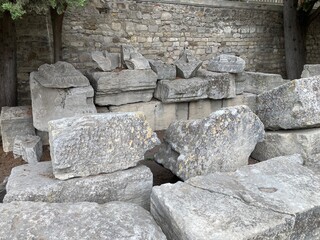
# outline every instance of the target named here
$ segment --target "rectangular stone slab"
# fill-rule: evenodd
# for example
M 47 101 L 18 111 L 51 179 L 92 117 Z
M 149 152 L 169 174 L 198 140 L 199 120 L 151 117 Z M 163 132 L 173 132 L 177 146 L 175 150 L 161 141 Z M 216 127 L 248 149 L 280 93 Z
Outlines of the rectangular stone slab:
M 260 163 L 243 167 L 235 172 L 225 173 L 216 173 L 192 178 L 183 183 L 166 184 L 153 188 L 151 196 L 151 213 L 169 239 L 222 239 L 240 240 L 255 239 L 317 239 L 320 232 L 318 225 L 320 218 L 319 212 L 320 208 L 320 179 L 318 175 L 302 165 L 302 158 L 296 155 L 276 158 Z
M 80 178 L 76 178 L 64 181 L 55 179 L 52 170 L 52 166 L 51 162 L 42 162 L 32 165 L 27 164 L 13 168 L 6 187 L 7 193 L 3 201 L 7 203 L 15 201 L 57 202 L 55 203 L 72 202 L 95 202 L 100 204 L 115 201 L 131 202 L 139 205 L 149 210 L 150 202 L 150 196 L 153 180 L 152 174 L 148 167 L 144 166 L 140 166 L 125 170 L 112 173 Z
M 144 153 L 148 150 L 152 148 L 160 142 L 145 119 L 144 113 L 139 112 L 134 113 L 109 113 L 83 116 L 83 117 L 66 118 L 49 122 L 49 131 L 50 151 L 53 167 L 53 172 L 56 178 L 61 179 L 68 179 L 74 177 L 94 175 L 101 173 L 109 173 L 130 168 L 136 166 L 139 161 L 144 159 Z
M 15 137 L 21 135 L 21 136 L 28 135 L 35 135 L 35 129 L 33 125 L 32 111 L 31 106 L 20 106 L 16 107 L 2 107 L 0 122 L 1 127 L 0 127 L 2 138 L 2 144 L 4 152 L 9 152 L 13 150 L 14 141 Z
M 188 120 L 188 103 L 175 103 L 165 104 L 159 101 L 154 100 L 149 102 L 141 103 L 130 104 L 119 106 L 111 106 L 110 109 L 111 112 L 132 112 L 141 111 L 146 115 L 146 119 L 150 125 L 150 126 L 154 131 L 167 129 L 169 125 L 173 122 L 177 120 Z
M 25 239 L 68 240 L 90 239 L 121 240 L 127 239 L 144 240 L 148 239 L 153 240 L 165 240 L 166 238 L 160 228 L 155 222 L 149 212 L 134 203 L 114 202 L 104 204 L 100 204 L 88 202 L 76 203 L 63 203 L 19 202 L 11 202 L 13 203 L 0 204 L 0 235 L 2 240 Z
M 250 156 L 257 160 L 264 161 L 275 157 L 295 154 L 301 154 L 304 160 L 306 165 L 311 166 L 320 166 L 320 128 L 313 128 L 309 129 L 278 131 L 266 131 L 264 141 L 257 144 L 254 150 Z

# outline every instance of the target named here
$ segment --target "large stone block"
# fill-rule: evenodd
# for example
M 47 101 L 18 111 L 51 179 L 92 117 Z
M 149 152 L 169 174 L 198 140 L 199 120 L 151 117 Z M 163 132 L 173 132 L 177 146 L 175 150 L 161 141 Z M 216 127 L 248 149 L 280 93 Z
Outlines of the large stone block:
M 15 137 L 21 135 L 21 136 L 28 135 L 35 135 L 35 130 L 33 126 L 32 110 L 30 106 L 21 106 L 17 107 L 2 107 L 0 120 L 2 140 L 3 152 L 9 152 L 13 150 L 14 141 Z
M 184 180 L 194 176 L 207 174 L 212 172 L 221 171 L 233 171 L 242 166 L 248 164 L 248 158 L 258 142 L 263 141 L 264 129 L 263 125 L 257 116 L 246 106 L 238 106 L 236 107 L 224 108 L 213 113 L 207 118 L 197 120 L 179 121 L 172 123 L 167 130 L 164 143 L 155 157 L 157 162 L 163 165 Z
M 55 203 L 13 202 L 6 204 L 0 204 L 0 235 L 2 240 L 23 239 L 51 239 L 49 240 L 64 239 L 72 240 L 87 239 L 126 240 L 132 239 L 141 240 L 165 240 L 166 238 L 160 228 L 155 222 L 149 212 L 137 205 L 129 203 L 117 202 L 102 204 L 84 202 L 80 203 Z
M 142 112 L 135 113 L 111 113 L 91 115 L 80 117 L 66 118 L 49 122 L 49 129 L 50 151 L 53 168 L 53 172 L 56 178 L 61 179 L 68 179 L 73 177 L 95 175 L 101 173 L 109 173 L 130 168 L 136 166 L 139 161 L 144 159 L 144 153 L 148 150 L 152 148 L 160 142 L 156 135 L 149 126 Z
M 88 80 L 80 71 L 76 70 L 72 64 L 65 62 L 58 61 L 57 63 L 53 64 L 45 64 L 40 66 L 37 72 L 34 72 L 32 78 L 44 87 L 49 88 L 62 88 L 62 89 L 74 87 L 85 87 L 90 85 Z
M 4 199 L 5 203 L 16 201 L 56 202 L 58 203 L 69 202 L 95 202 L 100 204 L 115 201 L 131 202 L 139 205 L 149 210 L 150 200 L 150 196 L 153 180 L 152 174 L 148 167 L 144 166 L 140 166 L 117 172 L 95 176 L 71 179 L 64 181 L 55 179 L 52 172 L 52 166 L 51 162 L 41 162 L 34 165 L 27 164 L 13 168 L 6 187 L 7 193 Z
M 237 106 L 241 105 L 245 105 L 247 106 L 255 113 L 257 109 L 257 95 L 249 93 L 243 93 L 242 95 L 238 95 L 234 98 L 230 99 L 223 99 L 222 102 L 222 106 L 225 107 Z
M 245 65 L 245 61 L 241 58 L 236 56 L 224 54 L 222 54 L 218 56 L 209 61 L 207 68 L 208 71 L 219 72 L 238 73 L 240 73 L 244 71 Z
M 278 131 L 266 131 L 264 141 L 257 144 L 255 149 L 251 155 L 255 159 L 262 161 L 270 159 L 275 157 L 288 155 L 295 154 L 300 154 L 303 158 L 306 165 L 311 166 L 320 166 L 320 128 L 313 128 L 311 129 L 294 130 Z
M 222 100 L 200 100 L 198 101 L 190 102 L 189 105 L 189 114 L 188 119 L 201 119 L 207 117 L 213 112 L 221 109 L 222 107 Z
M 304 69 L 301 75 L 301 78 L 313 77 L 314 76 L 320 75 L 320 64 L 306 64 L 305 66 L 304 64 Z
M 175 65 L 167 64 L 160 60 L 149 60 L 150 65 L 152 70 L 157 74 L 157 79 L 160 80 L 171 80 L 176 78 L 176 67 Z
M 233 239 L 237 240 L 252 239 L 317 239 L 320 233 L 319 227 L 320 177 L 302 165 L 302 159 L 298 156 L 287 156 L 244 167 L 233 173 L 217 173 L 192 178 L 183 183 L 179 182 L 175 184 L 166 184 L 153 188 L 151 196 L 151 213 L 169 239 L 181 240 L 186 239 Z
M 257 114 L 267 129 L 277 130 L 278 129 L 287 129 L 308 128 L 320 126 L 320 96 L 319 92 L 320 86 L 320 76 L 313 77 L 294 80 L 262 94 L 258 95 L 257 102 Z
M 91 86 L 60 89 L 43 87 L 41 84 L 36 81 L 34 77 L 35 73 L 33 71 L 30 75 L 30 85 L 32 101 L 33 121 L 35 128 L 41 131 L 48 131 L 48 123 L 49 121 L 66 117 L 80 116 L 82 115 L 96 113 L 96 109 L 93 103 L 94 92 Z
M 24 160 L 30 164 L 33 164 L 39 162 L 41 158 L 42 154 L 42 145 L 41 138 L 38 136 L 30 135 L 26 135 L 24 136 L 16 136 L 15 140 L 14 141 L 13 153 L 15 158 L 19 156 L 21 156 L 23 160 Z
M 178 61 L 175 62 L 177 72 L 177 76 L 187 79 L 190 78 L 195 77 L 197 71 L 200 67 L 202 65 L 202 61 L 201 61 L 194 57 L 191 51 L 187 49 L 185 49 L 182 53 Z
M 146 119 L 150 126 L 154 131 L 167 129 L 171 123 L 177 120 L 188 120 L 188 103 L 176 103 L 164 104 L 159 101 L 150 101 L 152 102 L 130 104 L 117 107 L 113 106 L 109 108 L 111 112 L 132 112 L 141 111 L 146 115 Z
M 266 91 L 268 91 L 279 86 L 288 82 L 288 80 L 284 80 L 281 75 L 277 74 L 273 74 L 256 72 L 244 72 L 240 74 L 240 78 L 246 79 L 245 80 L 244 92 L 256 94 L 260 94 Z

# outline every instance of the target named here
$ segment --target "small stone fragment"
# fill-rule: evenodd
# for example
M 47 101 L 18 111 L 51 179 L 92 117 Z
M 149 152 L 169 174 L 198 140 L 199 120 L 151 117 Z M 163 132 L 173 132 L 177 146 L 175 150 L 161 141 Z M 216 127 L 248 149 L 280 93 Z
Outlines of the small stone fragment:
M 176 66 L 171 64 L 167 64 L 160 60 L 149 60 L 150 65 L 152 70 L 157 74 L 157 79 L 160 80 L 172 80 L 176 78 Z
M 315 76 L 320 75 L 320 64 L 306 64 L 305 66 L 304 64 L 304 69 L 302 73 L 301 78 L 306 78 Z
M 13 153 L 15 158 L 21 156 L 23 160 L 24 160 L 30 164 L 34 164 L 40 161 L 42 154 L 42 145 L 41 138 L 38 136 L 31 135 L 28 135 L 24 136 L 16 136 L 14 142 Z
M 151 68 L 148 60 L 139 53 L 133 53 L 130 55 L 130 59 L 126 60 L 125 59 L 125 63 L 128 69 L 133 70 L 146 70 Z
M 107 51 L 103 52 L 99 51 L 93 51 L 91 55 L 93 60 L 97 63 L 99 69 L 106 72 L 111 71 L 119 67 L 120 61 L 120 59 L 119 54 L 115 53 L 108 53 Z
M 207 69 L 208 71 L 219 72 L 236 73 L 240 73 L 244 71 L 245 65 L 245 61 L 241 58 L 236 56 L 224 54 L 222 54 L 212 59 L 208 64 Z
M 190 78 L 195 77 L 197 71 L 200 67 L 202 65 L 202 61 L 199 60 L 195 58 L 190 50 L 186 49 L 185 49 L 181 55 L 178 61 L 175 62 L 175 63 L 177 70 L 177 76 L 187 79 Z

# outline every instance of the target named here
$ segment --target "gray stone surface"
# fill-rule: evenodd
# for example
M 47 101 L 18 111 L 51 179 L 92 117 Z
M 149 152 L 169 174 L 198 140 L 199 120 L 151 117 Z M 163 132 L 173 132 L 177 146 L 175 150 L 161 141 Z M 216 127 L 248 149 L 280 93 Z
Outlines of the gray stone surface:
M 301 75 L 301 78 L 311 77 L 315 76 L 320 75 L 320 64 L 306 64 L 305 66 L 304 64 L 304 69 Z
M 257 72 L 244 72 L 240 74 L 239 73 L 241 79 L 242 78 L 246 80 L 245 81 L 244 91 L 248 93 L 259 94 L 264 93 L 262 92 L 268 91 L 279 86 L 288 82 L 288 80 L 284 80 L 280 74 L 273 74 Z
M 70 240 L 89 239 L 96 240 L 100 239 L 113 240 L 134 240 L 164 240 L 166 238 L 160 228 L 155 222 L 149 212 L 139 206 L 130 203 L 114 202 L 100 205 L 96 203 L 90 203 L 86 202 L 80 203 L 50 203 L 16 202 L 0 205 L 0 235 L 2 240 L 25 239 L 40 239 L 57 240 L 66 239 Z
M 95 96 L 95 104 L 99 106 L 111 106 L 109 105 L 117 106 L 126 104 L 130 103 L 143 102 L 148 102 L 153 98 L 154 90 L 152 89 L 150 90 L 130 91 L 117 93 L 109 94 L 100 94 Z
M 206 79 L 208 82 L 208 98 L 213 99 L 224 99 L 233 98 L 236 96 L 236 92 L 235 79 L 234 75 L 226 73 L 216 73 L 201 69 L 203 70 L 197 70 L 197 76 Z
M 243 167 L 233 173 L 217 173 L 192 178 L 184 183 L 180 182 L 175 184 L 165 184 L 158 187 L 154 187 L 151 196 L 151 213 L 169 239 L 199 239 L 207 240 L 228 239 L 232 240 L 265 239 L 318 239 L 320 232 L 318 224 L 320 218 L 319 209 L 320 194 L 319 190 L 320 184 L 319 176 L 301 165 L 302 159 L 298 156 L 288 156 L 274 159 L 253 165 Z
M 202 65 L 202 61 L 201 61 L 194 57 L 191 51 L 187 49 L 185 49 L 180 56 L 179 60 L 175 62 L 177 72 L 177 76 L 187 79 L 190 78 L 195 77 L 197 71 L 200 67 Z
M 176 78 L 176 67 L 175 65 L 167 64 L 160 60 L 149 60 L 150 65 L 152 70 L 157 74 L 157 79 L 160 80 L 172 80 Z
M 199 119 L 207 117 L 213 112 L 218 110 L 222 108 L 222 100 L 213 100 L 205 99 L 207 100 L 202 100 L 191 102 L 189 104 L 189 110 L 188 119 Z
M 130 59 L 126 60 L 125 59 L 125 63 L 128 69 L 133 70 L 146 70 L 151 68 L 148 60 L 139 53 L 131 53 L 130 55 Z
M 23 160 L 24 160 L 30 164 L 34 164 L 40 161 L 42 154 L 42 145 L 41 138 L 38 136 L 30 135 L 27 135 L 23 136 L 16 136 L 14 142 L 13 153 L 15 158 L 21 156 Z
M 91 115 L 80 117 L 66 118 L 49 122 L 50 151 L 53 167 L 53 172 L 56 178 L 61 179 L 68 179 L 73 177 L 95 175 L 101 173 L 109 173 L 130 168 L 136 166 L 139 161 L 144 159 L 144 153 L 156 145 L 160 143 L 159 140 L 153 132 L 146 120 L 144 114 L 140 112 L 134 113 L 111 113 Z
M 127 66 L 126 65 L 125 61 L 128 60 L 130 60 L 131 56 L 131 54 L 135 53 L 139 53 L 138 52 L 132 45 L 127 45 L 123 44 L 122 46 L 121 44 L 121 61 L 123 66 Z
M 40 66 L 37 72 L 33 72 L 33 78 L 44 87 L 51 88 L 62 88 L 81 87 L 85 87 L 90 85 L 88 80 L 80 71 L 76 70 L 72 64 L 65 62 L 59 61 L 54 64 L 45 64 Z
M 172 123 L 166 131 L 165 140 L 155 158 L 157 162 L 163 165 L 184 180 L 194 176 L 207 174 L 212 172 L 223 171 L 233 171 L 242 166 L 248 164 L 248 158 L 258 142 L 263 141 L 264 129 L 263 125 L 257 116 L 246 106 L 238 106 L 236 107 L 225 108 L 212 113 L 209 117 L 197 120 L 179 121 Z
M 208 71 L 219 72 L 238 73 L 240 73 L 244 71 L 245 65 L 245 61 L 241 58 L 236 56 L 224 54 L 222 54 L 218 56 L 209 61 L 207 68 Z
M 313 128 L 309 129 L 278 131 L 266 131 L 265 137 L 263 142 L 257 144 L 255 149 L 251 155 L 255 159 L 262 161 L 270 159 L 275 157 L 288 155 L 295 154 L 299 154 L 303 157 L 305 165 L 312 166 L 320 166 L 320 128 Z
M 49 121 L 66 117 L 80 116 L 82 115 L 96 113 L 96 109 L 93 103 L 94 92 L 92 86 L 69 88 L 64 89 L 50 88 L 44 87 L 35 80 L 34 76 L 35 72 L 30 73 L 30 85 L 32 101 L 33 123 L 36 129 L 43 131 L 48 131 L 48 123 Z
M 49 133 L 46 131 L 44 131 L 36 130 L 36 135 L 40 137 L 41 139 L 41 141 L 44 146 L 48 146 L 49 144 Z
M 119 201 L 135 203 L 149 210 L 150 202 L 150 197 L 153 181 L 153 175 L 147 166 L 140 166 L 125 170 L 107 174 L 102 174 L 95 176 L 76 178 L 64 181 L 55 179 L 52 172 L 52 166 L 51 162 L 41 162 L 34 165 L 27 164 L 13 168 L 6 187 L 7 193 L 4 199 L 5 203 L 16 201 L 56 202 L 58 203 L 67 202 L 96 202 L 100 204 L 112 201 Z
M 146 115 L 146 119 L 150 126 L 154 131 L 167 129 L 169 125 L 173 122 L 177 120 L 188 120 L 188 103 L 177 103 L 165 104 L 159 101 L 153 101 L 142 103 L 138 103 L 130 104 L 119 106 L 111 106 L 110 109 L 111 112 L 132 112 L 141 111 Z
M 222 102 L 222 106 L 224 107 L 228 107 L 241 105 L 245 105 L 247 106 L 255 113 L 257 109 L 257 96 L 256 94 L 248 93 L 243 93 L 242 95 L 238 95 L 234 98 L 230 99 L 223 99 Z
M 257 99 L 257 114 L 267 129 L 289 129 L 308 128 L 320 126 L 320 96 L 319 92 L 320 86 L 320 76 L 313 77 L 294 80 L 279 87 L 259 95 Z
M 9 152 L 13 150 L 14 140 L 16 136 L 21 135 L 35 135 L 35 130 L 33 126 L 32 110 L 30 106 L 20 106 L 16 107 L 2 107 L 0 120 L 2 140 L 3 152 Z
M 97 63 L 98 69 L 102 70 L 103 71 L 111 71 L 119 67 L 120 65 L 120 55 L 117 53 L 109 53 L 106 51 L 103 52 L 99 51 L 95 51 L 91 53 L 92 59 Z

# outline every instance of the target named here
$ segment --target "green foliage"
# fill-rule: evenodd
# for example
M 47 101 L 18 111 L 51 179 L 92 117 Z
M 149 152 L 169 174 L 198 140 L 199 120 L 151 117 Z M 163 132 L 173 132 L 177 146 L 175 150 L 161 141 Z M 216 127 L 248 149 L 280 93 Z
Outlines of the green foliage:
M 88 0 L 14 0 L 16 1 L 10 0 L 0 0 L 0 14 L 3 12 L 8 11 L 11 15 L 12 19 L 16 19 L 20 18 L 27 12 L 35 12 L 39 14 L 40 13 L 46 12 L 50 7 L 56 9 L 58 13 L 59 14 L 63 13 L 66 9 L 68 7 L 80 7 L 85 5 L 87 1 Z

